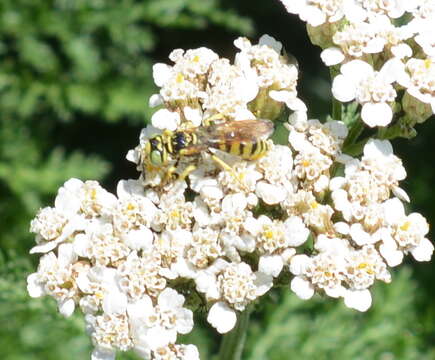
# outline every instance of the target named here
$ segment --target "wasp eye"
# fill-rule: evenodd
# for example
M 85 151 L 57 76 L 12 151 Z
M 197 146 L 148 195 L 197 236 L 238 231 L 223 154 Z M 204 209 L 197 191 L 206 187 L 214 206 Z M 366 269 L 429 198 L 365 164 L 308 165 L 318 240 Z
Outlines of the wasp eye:
M 157 150 L 153 150 L 150 154 L 150 161 L 152 165 L 159 166 L 163 164 L 163 157 L 162 152 Z

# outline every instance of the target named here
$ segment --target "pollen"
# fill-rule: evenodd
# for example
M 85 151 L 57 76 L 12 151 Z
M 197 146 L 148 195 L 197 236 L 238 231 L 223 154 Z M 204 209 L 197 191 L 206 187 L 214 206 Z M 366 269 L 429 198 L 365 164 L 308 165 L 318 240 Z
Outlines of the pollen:
M 432 62 L 430 58 L 428 58 L 424 61 L 424 65 L 426 69 L 430 69 L 431 65 L 432 67 Z
M 310 204 L 310 207 L 313 209 L 317 209 L 319 205 L 318 202 L 314 201 L 313 200 Z
M 400 230 L 404 231 L 408 231 L 411 225 L 412 224 L 408 221 L 405 222 L 400 226 Z
M 193 57 L 192 62 L 198 63 L 200 59 L 201 58 L 197 55 Z
M 178 210 L 174 210 L 170 212 L 170 217 L 173 218 L 179 218 L 180 216 L 180 212 Z
M 367 274 L 372 275 L 374 274 L 374 272 L 372 268 L 368 266 L 370 265 L 369 264 L 365 262 L 360 263 L 357 267 L 358 270 L 365 270 Z
M 176 77 L 176 82 L 178 83 L 182 83 L 184 80 L 184 75 L 182 73 L 178 73 Z
M 269 229 L 270 230 L 266 230 L 264 233 L 264 236 L 268 239 L 272 239 L 274 237 L 274 233 L 273 231 Z

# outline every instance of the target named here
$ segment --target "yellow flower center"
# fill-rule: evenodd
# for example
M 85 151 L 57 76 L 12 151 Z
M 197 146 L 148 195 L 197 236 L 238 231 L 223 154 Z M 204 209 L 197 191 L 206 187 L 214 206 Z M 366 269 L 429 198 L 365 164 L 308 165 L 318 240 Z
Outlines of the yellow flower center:
M 184 80 L 184 75 L 182 73 L 178 73 L 176 77 L 176 82 L 178 83 L 182 83 Z
M 370 267 L 369 269 L 369 264 L 364 262 L 362 263 L 360 263 L 357 267 L 357 269 L 362 270 L 366 270 L 366 272 L 370 275 L 374 274 L 374 272 Z
M 313 209 L 314 209 L 318 208 L 319 204 L 315 201 L 313 201 L 310 203 L 310 207 Z
M 268 230 L 264 232 L 264 236 L 268 239 L 272 239 L 274 235 L 274 232 L 272 230 Z
M 170 213 L 170 217 L 173 218 L 179 218 L 180 216 L 180 212 L 177 210 L 172 210 Z
M 404 231 L 408 231 L 411 225 L 412 224 L 408 221 L 405 222 L 400 226 L 400 230 Z

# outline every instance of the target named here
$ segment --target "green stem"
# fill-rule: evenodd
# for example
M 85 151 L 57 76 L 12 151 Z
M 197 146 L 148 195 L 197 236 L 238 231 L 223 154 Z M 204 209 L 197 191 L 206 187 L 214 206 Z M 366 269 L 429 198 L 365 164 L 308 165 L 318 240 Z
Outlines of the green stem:
M 341 120 L 342 118 L 342 103 L 335 99 L 333 99 L 332 104 L 332 118 L 335 120 Z
M 218 359 L 221 360 L 240 360 L 243 350 L 246 337 L 247 328 L 249 323 L 250 315 L 253 309 L 253 304 L 248 305 L 244 311 L 238 315 L 238 319 L 236 324 L 232 331 L 224 335 L 220 347 Z
M 343 152 L 347 154 L 349 149 L 354 147 L 356 141 L 361 134 L 364 129 L 364 123 L 359 119 L 357 119 L 353 124 L 349 131 L 348 135 L 343 144 Z M 353 154 L 356 151 L 352 151 Z M 360 154 L 356 154 L 354 155 L 358 155 Z
M 410 139 L 416 136 L 417 132 L 414 128 L 416 121 L 411 119 L 406 116 L 401 117 L 394 125 L 384 128 L 378 128 L 378 138 L 385 140 L 391 140 L 400 137 Z

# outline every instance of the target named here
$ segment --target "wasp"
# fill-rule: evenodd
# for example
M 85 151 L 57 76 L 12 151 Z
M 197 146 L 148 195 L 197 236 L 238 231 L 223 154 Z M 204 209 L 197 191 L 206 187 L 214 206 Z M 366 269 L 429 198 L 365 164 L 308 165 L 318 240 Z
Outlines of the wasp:
M 166 130 L 161 134 L 153 136 L 145 142 L 143 149 L 142 158 L 145 164 L 158 168 L 168 166 L 172 160 L 178 160 L 183 157 L 195 156 L 203 152 L 209 152 L 209 149 L 216 149 L 239 157 L 245 160 L 255 160 L 265 155 L 270 147 L 269 143 L 265 140 L 273 133 L 274 128 L 273 124 L 270 120 L 262 119 L 250 120 L 228 121 L 216 123 L 209 122 L 204 126 L 190 128 L 185 130 L 173 131 Z M 226 170 L 232 171 L 232 168 L 216 155 L 212 154 L 212 159 L 219 165 Z M 178 177 L 184 179 L 197 167 L 190 165 Z M 166 178 L 170 179 L 175 174 L 176 166 L 172 166 L 168 170 Z

